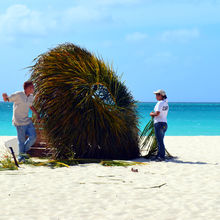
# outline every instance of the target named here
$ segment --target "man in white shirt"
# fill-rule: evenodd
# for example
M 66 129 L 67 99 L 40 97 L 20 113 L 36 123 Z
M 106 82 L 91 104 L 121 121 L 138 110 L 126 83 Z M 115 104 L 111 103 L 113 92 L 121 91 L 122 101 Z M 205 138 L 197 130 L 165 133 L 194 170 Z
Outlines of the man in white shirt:
M 13 102 L 13 116 L 12 121 L 16 128 L 17 132 L 18 141 L 19 147 L 19 154 L 18 158 L 19 162 L 24 161 L 25 161 L 26 153 L 35 142 L 36 140 L 36 134 L 34 126 L 31 119 L 28 115 L 30 109 L 37 115 L 37 119 L 40 119 L 39 115 L 33 106 L 33 98 L 34 86 L 32 82 L 30 81 L 26 81 L 23 86 L 24 87 L 24 91 L 18 92 L 15 93 L 10 96 L 9 96 L 5 93 L 2 94 L 3 98 L 4 101 Z M 27 140 L 26 136 L 28 136 Z
M 156 95 L 157 102 L 158 101 L 154 109 L 154 112 L 152 112 L 151 111 L 150 116 L 154 117 L 154 124 L 155 134 L 157 141 L 158 149 L 158 153 L 156 157 L 158 161 L 161 161 L 165 159 L 165 150 L 164 139 L 165 133 L 167 129 L 167 116 L 169 108 L 166 94 L 164 90 L 161 89 L 153 93 Z

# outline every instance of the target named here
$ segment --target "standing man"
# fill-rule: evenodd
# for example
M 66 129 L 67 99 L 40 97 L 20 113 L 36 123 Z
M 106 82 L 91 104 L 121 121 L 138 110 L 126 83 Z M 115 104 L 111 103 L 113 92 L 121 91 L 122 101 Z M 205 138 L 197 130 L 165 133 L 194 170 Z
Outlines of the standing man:
M 167 116 L 169 108 L 168 102 L 167 101 L 167 97 L 165 91 L 161 89 L 153 93 L 156 95 L 157 102 L 158 101 L 154 109 L 154 112 L 151 112 L 150 115 L 151 116 L 154 118 L 154 124 L 155 134 L 157 142 L 158 148 L 158 154 L 156 155 L 156 159 L 157 161 L 161 161 L 165 160 L 165 150 L 164 139 L 165 133 L 167 130 Z
M 24 161 L 25 161 L 26 153 L 35 142 L 36 140 L 36 132 L 33 124 L 31 118 L 28 117 L 29 109 L 29 107 L 32 111 L 32 112 L 36 114 L 38 120 L 40 119 L 39 115 L 33 106 L 32 107 L 33 102 L 34 84 L 30 81 L 26 81 L 23 86 L 24 90 L 24 91 L 17 92 L 9 96 L 5 93 L 2 94 L 3 98 L 4 101 L 13 102 L 13 116 L 12 121 L 15 126 L 17 130 L 17 135 L 19 147 L 19 151 L 18 160 L 19 162 Z M 25 138 L 28 137 L 27 139 Z

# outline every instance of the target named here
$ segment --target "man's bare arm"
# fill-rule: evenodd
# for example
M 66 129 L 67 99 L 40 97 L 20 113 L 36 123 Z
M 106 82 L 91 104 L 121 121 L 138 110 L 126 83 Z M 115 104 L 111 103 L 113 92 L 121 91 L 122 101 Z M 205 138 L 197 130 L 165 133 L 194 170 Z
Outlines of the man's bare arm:
M 151 111 L 150 116 L 155 117 L 155 116 L 159 116 L 160 112 L 158 111 L 154 112 L 152 112 Z

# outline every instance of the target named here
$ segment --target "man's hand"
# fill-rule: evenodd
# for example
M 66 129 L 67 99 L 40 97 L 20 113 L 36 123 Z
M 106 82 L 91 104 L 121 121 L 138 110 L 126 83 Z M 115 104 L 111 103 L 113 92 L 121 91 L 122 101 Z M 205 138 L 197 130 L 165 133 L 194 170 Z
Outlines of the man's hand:
M 8 98 L 8 95 L 5 93 L 2 94 L 3 99 L 5 102 L 10 100 Z
M 152 113 L 151 111 L 150 116 L 153 117 L 155 116 L 153 111 Z

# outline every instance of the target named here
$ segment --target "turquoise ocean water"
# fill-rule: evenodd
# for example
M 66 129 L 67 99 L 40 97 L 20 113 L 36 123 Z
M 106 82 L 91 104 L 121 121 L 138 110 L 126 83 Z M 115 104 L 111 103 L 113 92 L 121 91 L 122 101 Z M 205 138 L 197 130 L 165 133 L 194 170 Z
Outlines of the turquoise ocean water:
M 171 136 L 220 136 L 220 103 L 169 103 L 168 124 L 168 129 L 166 135 Z M 0 102 L 0 136 L 16 136 L 16 130 L 12 124 L 11 120 L 12 116 L 12 103 L 8 103 Z M 137 104 L 137 108 L 139 117 L 139 127 L 141 131 L 150 119 L 149 113 L 152 111 L 156 103 L 147 103 L 142 102 Z

